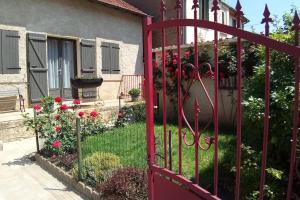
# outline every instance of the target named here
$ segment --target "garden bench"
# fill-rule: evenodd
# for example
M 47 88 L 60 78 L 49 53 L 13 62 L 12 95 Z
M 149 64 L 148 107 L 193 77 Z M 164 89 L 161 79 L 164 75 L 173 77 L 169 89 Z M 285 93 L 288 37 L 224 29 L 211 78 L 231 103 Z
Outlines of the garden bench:
M 21 96 L 19 89 L 17 88 L 10 88 L 8 89 L 0 89 L 0 112 L 4 112 L 17 110 L 16 109 L 16 105 L 18 99 L 19 102 L 19 109 L 21 112 L 25 112 L 24 99 L 22 94 Z

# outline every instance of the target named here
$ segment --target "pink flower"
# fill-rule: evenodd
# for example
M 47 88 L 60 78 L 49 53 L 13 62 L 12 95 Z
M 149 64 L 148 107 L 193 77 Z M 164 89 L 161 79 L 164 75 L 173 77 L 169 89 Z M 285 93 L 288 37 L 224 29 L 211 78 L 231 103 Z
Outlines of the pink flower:
M 55 129 L 55 130 L 57 133 L 61 132 L 61 127 L 60 126 L 56 126 Z
M 96 111 L 92 111 L 90 114 L 91 117 L 97 117 L 98 113 Z
M 73 102 L 73 104 L 78 105 L 81 103 L 79 99 L 74 99 Z
M 178 57 L 178 53 L 174 52 L 176 53 L 173 53 L 173 58 L 177 58 Z
M 56 98 L 54 99 L 56 103 L 61 103 L 62 102 L 62 98 L 60 96 L 56 96 L 58 97 L 54 97 Z
M 83 117 L 85 113 L 83 111 L 79 111 L 81 112 L 78 112 L 78 117 L 81 118 Z
M 174 64 L 172 65 L 177 65 L 177 59 L 173 59 L 172 63 Z
M 55 118 L 55 120 L 60 120 L 61 116 L 60 115 L 56 115 Z
M 60 107 L 61 110 L 67 110 L 68 108 L 69 107 L 65 104 L 62 104 Z
M 60 140 L 56 140 L 52 143 L 52 147 L 56 149 L 59 149 L 61 147 L 62 143 Z
M 40 112 L 41 112 L 42 108 L 39 104 L 37 104 L 33 106 L 33 108 L 37 113 Z

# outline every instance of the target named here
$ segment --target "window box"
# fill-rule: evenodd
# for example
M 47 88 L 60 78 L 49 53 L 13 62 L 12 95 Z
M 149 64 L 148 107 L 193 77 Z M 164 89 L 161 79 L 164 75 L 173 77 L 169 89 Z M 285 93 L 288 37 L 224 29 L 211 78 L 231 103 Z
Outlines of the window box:
M 101 86 L 103 82 L 103 78 L 74 78 L 76 79 L 71 79 L 71 84 L 73 88 L 93 88 Z

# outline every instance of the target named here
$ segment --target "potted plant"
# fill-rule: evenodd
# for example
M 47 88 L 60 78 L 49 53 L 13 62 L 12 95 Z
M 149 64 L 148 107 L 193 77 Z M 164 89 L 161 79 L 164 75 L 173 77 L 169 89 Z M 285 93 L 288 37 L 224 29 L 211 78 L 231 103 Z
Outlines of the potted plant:
M 129 92 L 128 92 L 131 97 L 131 98 L 133 102 L 137 101 L 140 94 L 140 89 L 136 88 L 131 89 Z
M 93 88 L 101 86 L 103 81 L 103 78 L 99 77 L 77 77 L 75 78 L 71 78 L 71 84 L 73 88 Z

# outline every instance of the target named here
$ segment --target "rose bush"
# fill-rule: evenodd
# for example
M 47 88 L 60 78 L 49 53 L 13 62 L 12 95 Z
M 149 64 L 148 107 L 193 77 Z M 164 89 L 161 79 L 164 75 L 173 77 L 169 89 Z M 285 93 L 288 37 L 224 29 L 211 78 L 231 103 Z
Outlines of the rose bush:
M 67 104 L 63 103 L 63 99 L 59 96 L 54 98 L 50 97 L 46 97 L 41 100 L 41 104 L 37 104 L 33 106 L 34 110 L 36 113 L 36 118 L 32 119 L 28 114 L 23 115 L 24 117 L 24 123 L 27 127 L 32 129 L 38 131 L 40 138 L 44 140 L 44 144 L 41 151 L 45 156 L 50 157 L 54 155 L 74 154 L 76 151 L 76 143 L 75 122 L 76 117 L 81 118 L 82 134 L 82 139 L 89 135 L 96 134 L 104 131 L 105 128 L 100 119 L 100 115 L 95 110 L 86 115 L 84 111 L 79 110 L 81 101 L 78 99 L 73 100 L 73 104 L 68 106 Z

